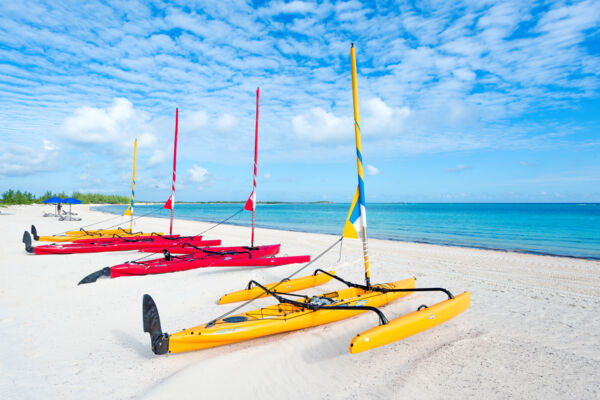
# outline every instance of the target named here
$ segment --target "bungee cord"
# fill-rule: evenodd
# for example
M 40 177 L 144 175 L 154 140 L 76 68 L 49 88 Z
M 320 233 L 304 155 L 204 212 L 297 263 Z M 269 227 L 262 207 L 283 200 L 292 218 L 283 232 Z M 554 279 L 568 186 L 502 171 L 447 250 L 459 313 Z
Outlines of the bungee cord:
M 269 288 L 269 290 L 273 291 L 280 285 L 284 283 L 302 271 L 315 262 L 335 247 L 338 243 L 342 243 L 343 237 L 341 237 L 335 241 L 335 242 L 313 259 L 309 262 L 288 276 Z M 214 319 L 207 323 L 206 327 L 213 325 L 217 321 L 226 317 L 230 315 L 251 303 L 262 296 L 262 292 L 255 297 L 247 301 Z

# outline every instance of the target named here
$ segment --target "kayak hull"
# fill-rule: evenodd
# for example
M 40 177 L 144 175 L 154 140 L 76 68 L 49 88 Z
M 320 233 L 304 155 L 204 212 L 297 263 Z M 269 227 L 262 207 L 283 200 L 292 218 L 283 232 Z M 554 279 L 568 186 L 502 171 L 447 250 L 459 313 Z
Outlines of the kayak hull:
M 253 249 L 246 247 L 224 247 L 210 248 L 210 252 L 240 252 L 236 254 L 230 254 L 224 255 L 198 252 L 192 255 L 187 255 L 180 258 L 174 258 L 170 260 L 163 258 L 139 262 L 129 262 L 111 267 L 111 278 L 127 276 L 135 276 L 168 273 L 208 267 L 239 266 L 272 266 L 269 258 L 264 258 L 273 256 L 279 253 L 280 245 L 276 245 L 258 246 Z M 293 261 L 293 257 L 289 257 Z
M 276 305 L 251 311 L 216 321 L 214 325 L 207 328 L 205 324 L 181 331 L 168 336 L 168 351 L 172 353 L 210 348 L 265 336 L 307 328 L 349 318 L 364 312 L 366 310 L 340 310 L 322 309 L 314 311 L 300 308 L 290 304 L 282 303 Z M 335 305 L 348 306 L 366 306 L 379 307 L 413 292 L 398 292 L 384 293 L 368 291 L 356 288 L 349 288 L 319 296 L 335 300 Z M 379 286 L 409 289 L 415 287 L 415 279 L 411 278 Z M 242 322 L 226 322 L 242 320 Z
M 39 255 L 62 254 L 85 253 L 108 252 L 138 250 L 144 248 L 154 248 L 161 249 L 170 247 L 174 245 L 181 245 L 184 243 L 189 243 L 199 247 L 206 246 L 214 246 L 220 244 L 220 240 L 203 241 L 195 238 L 188 238 L 168 240 L 153 238 L 155 240 L 146 240 L 131 242 L 123 240 L 107 241 L 102 240 L 89 242 L 66 244 L 47 245 L 37 246 L 33 249 L 34 253 Z

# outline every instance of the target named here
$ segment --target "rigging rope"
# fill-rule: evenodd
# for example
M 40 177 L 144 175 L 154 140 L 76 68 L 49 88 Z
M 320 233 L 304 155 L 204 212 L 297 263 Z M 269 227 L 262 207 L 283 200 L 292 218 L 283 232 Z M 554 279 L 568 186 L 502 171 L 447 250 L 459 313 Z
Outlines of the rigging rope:
M 234 217 L 243 211 L 244 211 L 244 208 L 243 207 L 237 211 L 230 216 L 223 220 L 217 223 L 211 227 L 197 234 L 198 236 L 203 234 L 209 231 L 226 222 Z
M 85 225 L 79 228 L 80 230 L 84 228 L 86 228 L 93 225 L 99 224 L 116 219 L 117 218 L 122 218 L 122 215 L 116 215 L 116 216 L 108 218 L 104 220 Z M 134 221 L 140 218 L 145 217 L 158 211 L 162 210 L 163 208 L 161 205 L 159 208 L 153 209 L 149 212 L 145 214 L 140 215 L 133 218 L 132 221 Z M 119 223 L 108 227 L 109 228 L 104 228 L 107 229 L 117 227 L 122 224 L 121 223 L 120 221 Z M 64 234 L 69 231 L 69 230 L 54 234 L 55 235 L 60 235 Z M 82 236 L 84 235 L 82 231 Z
M 341 237 L 337 240 L 325 250 L 316 257 L 306 264 L 297 270 L 287 277 L 281 280 L 276 284 L 268 289 L 274 291 L 278 286 L 287 281 L 315 262 L 335 247 L 337 244 L 342 242 L 343 237 Z M 217 321 L 228 316 L 244 307 L 259 298 L 264 294 L 262 292 L 255 297 L 247 301 L 227 312 L 207 323 L 207 327 L 213 324 Z
M 215 224 L 209 228 L 201 232 L 194 236 L 200 236 L 218 226 L 233 218 L 233 217 L 237 215 L 241 212 L 245 210 L 242 207 L 241 209 L 237 211 L 225 219 Z M 136 259 L 129 261 L 132 262 L 138 262 L 152 256 L 156 255 L 156 253 L 149 253 L 149 254 Z

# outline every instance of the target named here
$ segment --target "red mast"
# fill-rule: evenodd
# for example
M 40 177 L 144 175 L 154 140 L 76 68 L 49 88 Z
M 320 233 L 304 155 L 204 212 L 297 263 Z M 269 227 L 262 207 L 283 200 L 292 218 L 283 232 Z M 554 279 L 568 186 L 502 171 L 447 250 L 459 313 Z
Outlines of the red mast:
M 255 133 L 255 140 L 254 163 L 254 171 L 253 186 L 253 190 L 248 200 L 245 205 L 244 209 L 247 210 L 252 211 L 252 224 L 251 243 L 251 247 L 254 247 L 255 220 L 256 198 L 256 188 L 257 166 L 257 157 L 258 135 L 259 106 L 259 88 L 257 88 L 256 93 L 256 110 Z
M 178 108 L 176 108 L 176 119 L 175 128 L 174 151 L 173 167 L 172 186 L 172 193 L 170 197 L 166 203 L 165 202 L 164 208 L 171 210 L 170 221 L 170 234 L 172 237 L 173 219 L 175 200 L 174 196 L 175 196 L 176 169 L 177 142 L 178 130 Z

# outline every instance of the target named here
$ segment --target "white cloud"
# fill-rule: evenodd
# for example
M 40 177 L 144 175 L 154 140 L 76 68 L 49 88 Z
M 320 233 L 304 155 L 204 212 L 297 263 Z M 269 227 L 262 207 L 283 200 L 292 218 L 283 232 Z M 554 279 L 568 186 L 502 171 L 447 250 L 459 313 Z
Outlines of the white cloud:
M 354 140 L 353 121 L 351 117 L 340 117 L 319 107 L 315 107 L 303 114 L 293 117 L 292 122 L 294 132 L 298 137 L 315 143 L 334 142 L 350 142 Z M 391 107 L 378 97 L 366 100 L 363 104 L 364 118 L 361 119 L 361 135 L 366 136 L 392 136 L 402 133 L 407 118 L 412 114 L 408 107 Z
M 366 100 L 364 104 L 365 116 L 361 123 L 361 133 L 368 135 L 377 135 L 381 136 L 388 135 L 393 135 L 402 133 L 406 119 L 411 116 L 411 110 L 407 107 L 392 107 L 386 104 L 382 99 L 376 97 Z
M 143 137 L 142 141 L 147 143 L 152 141 L 154 136 L 148 132 L 147 122 L 148 118 L 147 114 L 134 108 L 133 104 L 127 98 L 115 98 L 110 106 L 106 108 L 98 108 L 86 106 L 78 108 L 72 114 L 64 119 L 62 133 L 64 137 L 74 142 L 85 144 L 90 143 L 123 143 L 124 140 L 132 140 L 137 135 Z
M 368 175 L 376 175 L 380 173 L 379 169 L 372 165 L 368 164 L 366 166 L 366 170 Z
M 271 173 L 269 172 L 265 172 L 267 173 L 264 173 L 263 177 L 265 180 L 269 180 L 271 177 Z
M 215 126 L 218 131 L 224 133 L 228 133 L 232 131 L 236 127 L 238 123 L 237 119 L 233 115 L 226 113 L 219 115 L 215 123 Z
M 299 138 L 308 140 L 316 143 L 342 141 L 348 141 L 352 136 L 350 132 L 352 132 L 352 118 L 344 118 L 338 117 L 332 113 L 326 111 L 319 107 L 317 107 L 304 114 L 293 117 L 292 121 L 294 132 Z
M 192 182 L 197 183 L 205 183 L 209 176 L 208 170 L 195 164 L 189 169 L 188 170 L 189 178 Z
M 49 152 L 53 152 L 58 150 L 59 148 L 59 147 L 50 141 L 45 139 L 43 141 L 43 147 L 44 151 Z
M 464 68 L 460 68 L 453 71 L 454 76 L 464 81 L 472 81 L 476 78 L 476 74 L 472 71 L 468 69 Z
M 181 131 L 183 132 L 198 133 L 199 130 L 207 126 L 209 118 L 206 112 L 199 110 L 198 111 L 184 112 L 181 113 L 183 117 L 181 120 Z
M 298 13 L 301 14 L 309 12 L 315 9 L 316 5 L 312 3 L 308 2 L 294 0 L 290 2 L 285 3 L 281 2 L 272 2 L 270 7 L 266 10 L 268 14 L 274 15 L 281 14 L 294 14 Z
M 43 144 L 41 148 L 19 145 L 9 145 L 0 147 L 0 175 L 9 176 L 22 176 L 33 175 L 38 173 L 51 171 L 57 168 L 57 163 L 60 152 L 60 148 L 55 144 L 48 140 L 43 140 Z
M 158 149 L 154 151 L 150 157 L 147 162 L 147 166 L 151 167 L 154 166 L 158 165 L 166 161 L 167 160 L 168 152 L 167 150 L 159 149 Z

